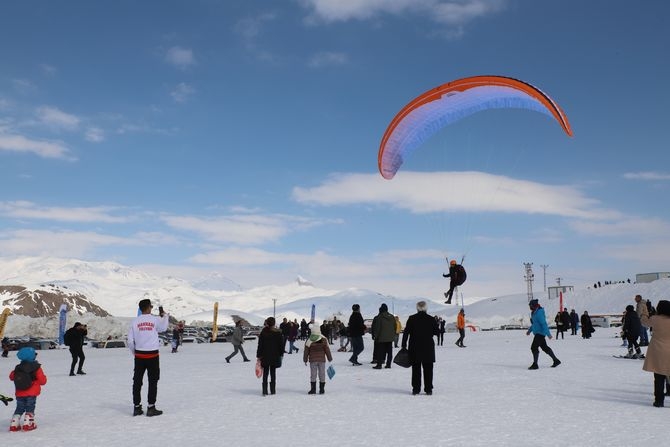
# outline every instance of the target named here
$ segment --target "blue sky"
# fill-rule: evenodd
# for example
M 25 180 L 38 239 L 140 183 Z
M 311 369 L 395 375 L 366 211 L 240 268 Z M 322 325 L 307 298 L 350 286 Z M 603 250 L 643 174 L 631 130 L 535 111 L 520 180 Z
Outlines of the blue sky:
M 2 2 L 0 13 L 0 248 L 3 257 L 49 256 L 116 261 L 155 273 L 191 278 L 217 271 L 245 286 L 287 283 L 300 275 L 325 288 L 363 287 L 398 296 L 419 295 L 439 299 L 446 286 L 444 257 L 465 257 L 470 278 L 461 291 L 468 297 L 525 292 L 523 262 L 534 262 L 535 290 L 543 288 L 543 263 L 548 284 L 582 285 L 629 278 L 640 272 L 670 270 L 670 218 L 667 205 L 670 188 L 670 158 L 668 154 L 670 5 L 664 1 L 388 0 L 306 0 L 57 2 L 53 1 Z M 415 152 L 392 181 L 384 180 L 377 171 L 378 144 L 390 120 L 406 103 L 428 89 L 459 78 L 485 74 L 516 77 L 543 89 L 566 111 L 575 136 L 569 139 L 550 117 L 526 110 L 499 110 L 480 113 L 445 128 Z

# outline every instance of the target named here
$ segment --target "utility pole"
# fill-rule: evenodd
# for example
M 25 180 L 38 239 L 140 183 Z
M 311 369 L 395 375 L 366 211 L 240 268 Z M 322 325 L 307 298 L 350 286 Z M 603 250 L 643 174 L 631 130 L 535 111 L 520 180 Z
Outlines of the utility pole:
M 564 279 L 560 277 L 557 277 L 556 279 L 558 287 L 562 286 L 561 285 L 561 281 Z
M 543 269 L 543 280 L 544 292 L 548 291 L 547 290 L 546 275 L 546 271 L 549 266 L 549 265 L 544 264 L 546 265 L 541 265 L 541 266 Z
M 528 301 L 530 302 L 533 298 L 532 284 L 534 279 L 534 274 L 532 270 L 532 267 L 533 263 L 524 263 L 525 270 L 525 274 L 524 278 L 527 284 L 527 293 Z
M 276 304 L 277 298 L 273 298 L 273 318 L 276 318 Z

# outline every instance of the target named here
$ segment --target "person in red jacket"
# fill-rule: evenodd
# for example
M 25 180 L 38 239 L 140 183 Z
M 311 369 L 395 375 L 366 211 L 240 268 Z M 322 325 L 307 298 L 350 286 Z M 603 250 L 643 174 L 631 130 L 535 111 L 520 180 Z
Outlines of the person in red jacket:
M 14 370 L 10 372 L 9 379 L 14 381 L 16 390 L 16 409 L 12 417 L 9 430 L 12 431 L 18 431 L 22 429 L 25 431 L 33 430 L 37 427 L 34 418 L 36 399 L 41 393 L 41 386 L 46 384 L 47 378 L 42 369 L 40 364 L 36 360 L 37 353 L 33 347 L 23 347 L 17 353 L 17 358 L 21 361 Z M 21 426 L 21 418 L 23 415 L 23 422 Z

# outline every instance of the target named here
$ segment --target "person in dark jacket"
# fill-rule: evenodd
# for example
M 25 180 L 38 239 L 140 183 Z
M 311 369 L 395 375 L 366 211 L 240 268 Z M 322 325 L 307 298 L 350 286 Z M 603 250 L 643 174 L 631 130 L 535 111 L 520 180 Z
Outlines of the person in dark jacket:
M 587 311 L 584 311 L 581 317 L 582 337 L 583 339 L 587 339 L 591 338 L 591 335 L 594 331 L 591 319 Z
M 268 375 L 270 378 L 270 394 L 276 394 L 276 368 L 280 366 L 284 355 L 284 343 L 281 331 L 275 327 L 276 322 L 274 317 L 269 317 L 265 320 L 265 324 L 258 338 L 258 344 L 256 356 L 260 361 L 263 368 L 262 385 L 262 392 L 263 396 L 268 395 Z
M 393 341 L 395 337 L 396 326 L 395 319 L 388 311 L 388 306 L 384 303 L 380 306 L 379 313 L 373 322 L 372 329 L 372 335 L 375 345 L 376 358 L 374 360 L 377 362 L 373 369 L 381 369 L 386 358 L 386 364 L 385 368 L 391 368 L 391 364 L 393 355 Z
M 419 301 L 416 306 L 417 313 L 410 316 L 407 320 L 403 334 L 401 345 L 403 349 L 408 349 L 410 362 L 412 366 L 412 395 L 420 394 L 421 389 L 422 374 L 423 378 L 424 391 L 428 395 L 432 395 L 433 387 L 433 365 L 435 361 L 435 349 L 434 336 L 438 334 L 439 329 L 435 318 L 427 313 L 427 306 L 425 301 Z
M 554 319 L 554 321 L 556 325 L 556 338 L 558 341 L 559 335 L 564 339 L 564 336 L 565 328 L 562 316 L 562 312 L 558 311 Z
M 575 310 L 576 309 L 571 309 L 570 315 L 571 323 L 571 335 L 576 335 L 579 324 L 579 317 Z
M 352 313 L 349 319 L 348 325 L 349 337 L 352 347 L 352 355 L 349 360 L 354 366 L 360 366 L 361 364 L 358 360 L 358 356 L 364 349 L 363 336 L 366 328 L 364 322 L 364 320 L 361 313 L 359 304 L 354 304 L 352 307 Z
M 449 274 L 443 274 L 443 277 L 450 278 L 450 282 L 449 289 L 444 295 L 446 299 L 445 304 L 451 304 L 452 297 L 455 289 L 462 283 L 461 278 L 459 278 L 459 269 L 458 264 L 456 260 L 450 260 Z
M 73 327 L 67 330 L 64 335 L 64 343 L 69 346 L 69 350 L 71 354 L 72 358 L 71 366 L 69 376 L 75 376 L 75 367 L 78 361 L 79 362 L 76 374 L 83 375 L 87 374 L 82 370 L 85 359 L 85 356 L 83 350 L 84 341 L 87 334 L 87 326 L 80 323 L 76 322 Z
M 626 337 L 628 344 L 628 352 L 627 357 L 632 358 L 638 358 L 642 355 L 638 340 L 641 330 L 642 325 L 634 306 L 628 305 L 625 312 L 622 329 Z

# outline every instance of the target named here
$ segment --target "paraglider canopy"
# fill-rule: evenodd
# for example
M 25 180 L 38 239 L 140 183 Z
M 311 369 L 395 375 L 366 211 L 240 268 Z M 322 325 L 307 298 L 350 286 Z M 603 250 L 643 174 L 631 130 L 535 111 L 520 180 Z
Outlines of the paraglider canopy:
M 422 94 L 403 107 L 390 123 L 383 136 L 378 153 L 378 165 L 381 175 L 386 179 L 393 178 L 405 159 L 420 145 L 443 127 L 477 112 L 489 109 L 512 108 L 528 109 L 553 116 L 567 134 L 572 137 L 572 132 L 566 116 L 557 103 L 539 89 L 525 82 L 513 78 L 498 76 L 475 76 L 454 81 L 432 89 Z

